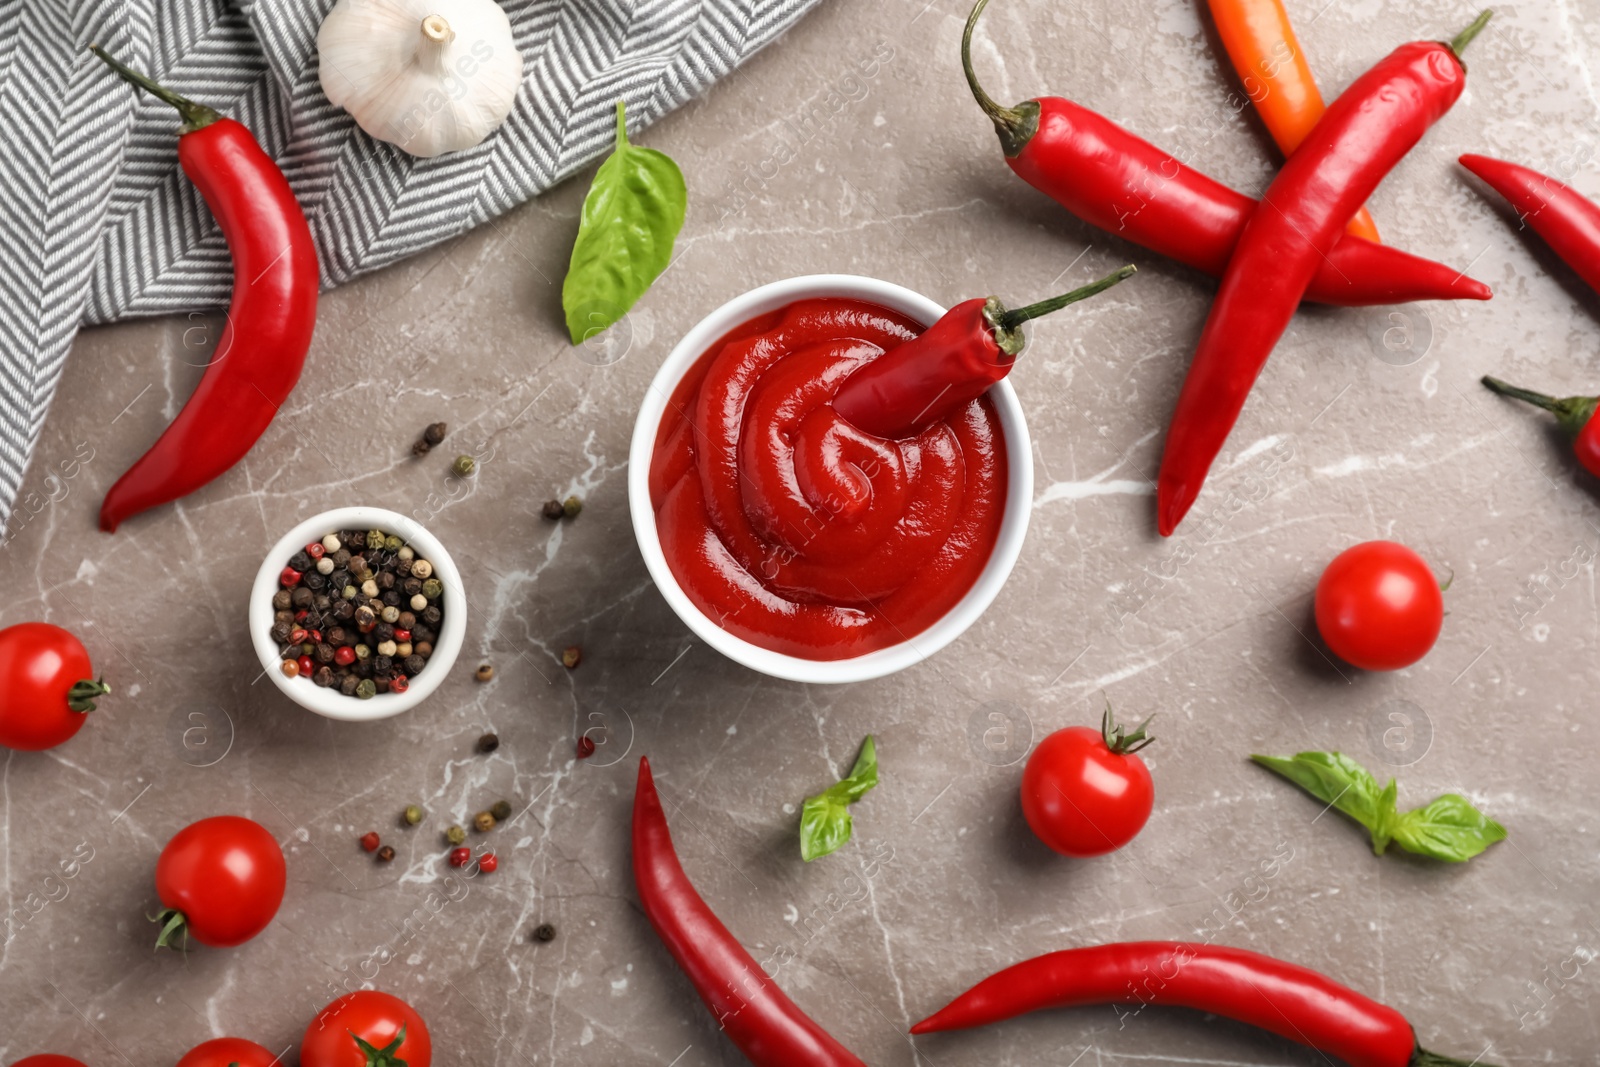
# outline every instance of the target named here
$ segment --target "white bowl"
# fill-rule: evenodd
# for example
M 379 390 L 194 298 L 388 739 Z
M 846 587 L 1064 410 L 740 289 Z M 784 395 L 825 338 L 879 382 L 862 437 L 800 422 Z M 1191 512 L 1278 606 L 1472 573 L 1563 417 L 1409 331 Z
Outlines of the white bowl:
M 1033 489 L 1031 444 L 1020 404 L 1009 381 L 1002 380 L 988 390 L 1003 429 L 1008 470 L 1007 496 L 998 536 L 988 563 L 965 596 L 929 628 L 903 642 L 858 657 L 836 660 L 813 660 L 764 649 L 726 631 L 692 602 L 674 577 L 661 548 L 648 486 L 650 464 L 659 425 L 668 402 L 683 375 L 717 340 L 741 324 L 800 299 L 819 297 L 853 298 L 877 303 L 929 326 L 947 310 L 926 297 L 898 285 L 862 276 L 832 274 L 803 276 L 764 285 L 731 300 L 704 318 L 681 339 L 657 372 L 642 403 L 632 437 L 629 458 L 629 502 L 634 531 L 649 572 L 670 606 L 698 637 L 724 655 L 752 669 L 783 679 L 812 683 L 847 683 L 884 676 L 921 662 L 951 642 L 975 622 L 997 596 L 1019 556 L 1030 517 Z
M 419 704 L 439 686 L 458 656 L 466 630 L 466 600 L 459 572 L 445 547 L 415 520 L 388 510 L 370 507 L 346 507 L 325 512 L 301 522 L 278 541 L 268 553 L 254 581 L 248 611 L 249 634 L 266 674 L 281 691 L 302 707 L 329 718 L 348 721 L 372 721 L 397 715 Z M 380 693 L 367 700 L 346 696 L 335 687 L 321 688 L 303 677 L 289 678 L 282 673 L 279 647 L 270 636 L 273 620 L 272 598 L 279 588 L 278 576 L 294 553 L 334 531 L 379 529 L 400 536 L 434 566 L 434 575 L 444 585 L 442 623 L 433 654 L 404 694 Z

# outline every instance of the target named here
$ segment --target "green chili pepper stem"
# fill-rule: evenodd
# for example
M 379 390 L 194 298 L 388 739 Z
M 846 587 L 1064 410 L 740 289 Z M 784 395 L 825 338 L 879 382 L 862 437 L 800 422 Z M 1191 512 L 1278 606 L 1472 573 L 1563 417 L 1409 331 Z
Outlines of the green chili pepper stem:
M 69 709 L 75 712 L 84 713 L 96 710 L 95 699 L 111 692 L 111 687 L 102 681 L 84 679 L 79 681 L 72 686 L 67 695 Z
M 1448 47 L 1459 60 L 1462 52 L 1471 42 L 1487 25 L 1493 14 L 1492 9 L 1485 9 L 1473 22 L 1448 43 Z
M 1437 1054 L 1418 1046 L 1413 1051 L 1408 1067 L 1495 1067 L 1479 1060 L 1465 1061 Z
M 1040 317 L 1097 294 L 1117 284 L 1136 273 L 1137 268 L 1130 264 L 1092 283 L 1058 296 L 1016 309 L 1003 311 L 998 316 L 996 325 L 1002 330 L 1013 331 L 1024 322 Z
M 1579 396 L 1558 398 L 1512 385 L 1494 377 L 1486 375 L 1480 381 L 1494 393 L 1525 402 L 1552 413 L 1566 432 L 1575 436 L 1594 414 L 1600 398 Z
M 114 70 L 124 80 L 175 107 L 183 119 L 181 133 L 190 133 L 210 125 L 223 117 L 219 112 L 205 105 L 194 102 L 164 87 L 145 75 L 123 64 L 97 44 L 90 44 L 89 50 Z
M 963 70 L 974 98 L 994 124 L 1007 157 L 1016 157 L 1038 129 L 1040 108 L 1038 102 L 1030 100 L 1014 107 L 1003 107 L 987 94 L 977 80 L 971 59 L 971 40 L 974 26 L 989 0 L 978 0 L 966 22 L 962 39 L 961 54 Z

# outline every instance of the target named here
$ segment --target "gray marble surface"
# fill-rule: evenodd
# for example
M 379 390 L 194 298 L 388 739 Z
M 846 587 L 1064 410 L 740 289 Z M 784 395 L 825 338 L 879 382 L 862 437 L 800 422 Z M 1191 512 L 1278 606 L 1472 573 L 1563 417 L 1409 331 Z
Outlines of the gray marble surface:
M 740 1064 L 645 922 L 628 871 L 627 829 L 637 755 L 653 758 L 688 872 L 758 958 L 789 949 L 780 984 L 871 1064 L 1320 1064 L 1317 1054 L 1241 1026 L 1180 1011 L 1149 1011 L 1122 1029 L 1109 1009 L 1048 1013 L 985 1030 L 907 1041 L 908 1025 L 990 970 L 1043 950 L 1115 939 L 1208 937 L 1314 966 L 1406 1012 L 1427 1047 L 1493 1063 L 1595 1063 L 1600 1042 L 1595 775 L 1600 499 L 1547 423 L 1476 385 L 1486 371 L 1559 394 L 1600 391 L 1596 298 L 1454 165 L 1464 150 L 1511 156 L 1598 195 L 1600 8 L 1591 0 L 1508 5 L 1472 50 L 1469 93 L 1382 186 L 1370 206 L 1389 242 L 1465 267 L 1497 290 L 1492 303 L 1301 312 L 1262 377 L 1196 511 L 1219 516 L 1210 537 L 1157 538 L 1147 477 L 1213 288 L 1208 280 L 1082 226 L 1010 175 L 957 70 L 963 4 L 828 2 L 762 57 L 642 138 L 682 163 L 693 198 L 678 258 L 604 351 L 572 350 L 561 329 L 558 289 L 584 188 L 582 179 L 419 259 L 326 296 L 303 384 L 244 464 L 188 500 L 101 535 L 93 522 L 103 492 L 171 418 L 198 379 L 215 313 L 96 329 L 78 339 L 0 556 L 0 624 L 43 618 L 79 631 L 117 692 L 75 740 L 53 752 L 0 757 L 0 884 L 13 921 L 0 952 L 0 1062 L 48 1049 L 100 1064 L 168 1064 L 201 1039 L 229 1033 L 287 1049 L 341 984 L 365 981 L 408 998 L 430 1022 L 440 1064 Z M 889 679 L 838 689 L 779 683 L 734 666 L 692 639 L 649 582 L 628 525 L 624 464 L 636 403 L 670 345 L 707 310 L 755 284 L 800 273 L 847 270 L 900 282 L 946 303 L 991 292 L 1019 301 L 1063 290 L 1131 259 L 1139 277 L 1076 311 L 1042 322 L 1014 377 L 1036 442 L 1037 501 L 1018 571 L 981 623 L 930 662 Z M 260 681 L 243 623 L 249 584 L 267 546 L 300 517 L 352 502 L 417 512 L 454 553 L 472 604 L 466 649 L 439 693 L 402 719 L 360 726 L 317 719 Z M 1277 160 L 1254 115 L 1242 111 L 1195 0 L 1127 4 L 999 0 L 986 17 L 976 57 L 995 96 L 1072 95 L 1242 190 L 1260 191 Z M 1054 728 L 1096 720 L 1104 697 L 1129 714 L 1157 712 L 1156 813 L 1130 848 L 1093 862 L 1059 859 L 1031 837 L 1016 802 L 1022 746 Z M 155 856 L 183 824 L 220 811 L 251 815 L 283 842 L 290 887 L 276 923 L 241 949 L 152 953 Z M 1325 561 L 1352 542 L 1403 539 L 1453 578 L 1442 639 L 1417 667 L 1381 676 L 1329 664 L 1310 633 L 1310 593 Z M 1360 830 L 1246 761 L 1248 752 L 1335 747 L 1400 778 L 1403 803 L 1458 789 L 1510 827 L 1511 839 L 1464 867 L 1372 854 Z M 1457 3 L 1290 2 L 1308 53 L 1330 94 L 1402 39 L 1448 37 L 1476 12 Z M 884 782 L 858 806 L 855 842 L 809 867 L 797 857 L 797 804 L 845 767 L 866 732 L 879 737 Z M 421 924 L 404 924 L 447 883 L 440 830 L 504 797 L 524 814 L 493 835 L 503 863 Z M 424 423 L 450 422 L 450 445 L 421 462 L 408 449 Z M 1020 724 L 1007 750 L 972 741 L 996 711 Z M 539 505 L 574 492 L 586 501 L 576 522 L 547 524 Z M 371 828 L 399 849 L 392 866 L 375 865 L 356 843 Z M 604 723 L 609 742 L 593 760 L 573 760 L 578 732 Z M 82 842 L 94 856 L 70 882 L 47 880 Z M 447 473 L 456 451 L 487 456 L 467 483 Z M 1272 856 L 1290 855 L 1263 892 L 1246 878 Z M 430 812 L 419 830 L 395 827 L 411 802 Z M 504 742 L 491 757 L 472 750 L 487 729 Z M 557 662 L 569 644 L 585 650 L 576 671 Z

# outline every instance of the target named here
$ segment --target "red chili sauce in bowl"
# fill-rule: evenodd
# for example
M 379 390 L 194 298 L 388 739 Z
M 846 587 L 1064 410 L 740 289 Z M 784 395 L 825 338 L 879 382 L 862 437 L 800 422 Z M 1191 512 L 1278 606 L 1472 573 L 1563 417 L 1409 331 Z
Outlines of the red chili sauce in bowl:
M 662 551 L 679 586 L 698 608 L 732 634 L 767 650 L 814 660 L 843 660 L 914 639 L 954 607 L 973 586 L 994 549 L 1006 503 L 1007 463 L 1003 429 L 989 397 L 980 397 L 914 437 L 891 441 L 863 433 L 834 413 L 831 398 L 852 371 L 921 333 L 924 327 L 905 315 L 869 302 L 840 298 L 799 300 L 739 326 L 710 347 L 678 382 L 660 423 L 650 463 L 649 491 Z

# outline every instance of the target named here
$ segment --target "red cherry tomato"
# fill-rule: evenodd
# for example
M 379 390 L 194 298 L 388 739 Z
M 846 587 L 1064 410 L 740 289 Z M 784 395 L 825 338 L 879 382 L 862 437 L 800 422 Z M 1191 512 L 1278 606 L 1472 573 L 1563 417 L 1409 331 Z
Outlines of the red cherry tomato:
M 339 998 L 323 1009 L 307 1028 L 300 1050 L 300 1067 L 371 1067 L 403 1061 L 409 1067 L 431 1067 L 431 1042 L 427 1027 L 419 1014 L 404 1001 L 392 995 L 376 991 L 358 991 Z
M 270 1051 L 257 1043 L 239 1038 L 225 1037 L 207 1041 L 193 1048 L 178 1061 L 176 1067 L 258 1067 L 282 1067 L 281 1061 Z
M 1375 671 L 1396 670 L 1417 662 L 1433 647 L 1442 627 L 1443 601 L 1439 584 L 1426 562 L 1408 547 L 1390 541 L 1372 541 L 1356 545 L 1335 557 L 1319 580 L 1315 595 L 1315 617 L 1319 632 L 1334 653 L 1356 667 Z
M 157 892 L 165 911 L 160 918 L 164 928 L 157 946 L 167 944 L 181 929 L 204 945 L 230 948 L 251 939 L 270 923 L 281 904 L 286 882 L 286 867 L 282 851 L 270 833 L 250 819 L 230 815 L 203 819 L 179 831 L 162 851 L 156 869 Z
M 87 712 L 94 710 L 94 699 L 110 690 L 95 679 L 88 654 L 81 642 L 67 630 L 47 623 L 22 623 L 0 630 L 0 745 L 20 750 L 41 750 L 57 746 L 75 735 L 87 719 Z
M 11 1067 L 87 1067 L 81 1061 L 65 1056 L 53 1054 L 39 1054 L 27 1057 L 14 1063 Z
M 1153 782 L 1144 761 L 1133 753 L 1151 742 L 1145 731 L 1148 720 L 1129 734 L 1115 723 L 1108 706 L 1100 731 L 1084 726 L 1069 727 L 1048 735 L 1028 758 L 1022 778 L 1021 797 L 1023 812 L 1032 830 L 1047 845 L 1064 856 L 1087 857 L 1109 853 L 1127 844 L 1145 824 L 1153 807 Z

